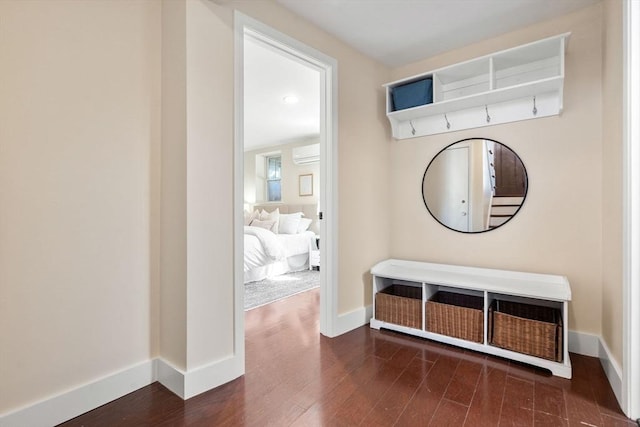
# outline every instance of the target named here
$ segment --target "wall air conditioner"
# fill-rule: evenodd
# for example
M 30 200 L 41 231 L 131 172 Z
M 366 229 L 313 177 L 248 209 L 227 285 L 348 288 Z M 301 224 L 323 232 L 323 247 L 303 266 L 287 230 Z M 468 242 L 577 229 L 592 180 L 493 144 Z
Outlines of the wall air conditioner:
M 305 165 L 319 162 L 320 150 L 320 144 L 316 142 L 316 144 L 294 147 L 292 151 L 292 156 L 294 164 L 299 165 Z

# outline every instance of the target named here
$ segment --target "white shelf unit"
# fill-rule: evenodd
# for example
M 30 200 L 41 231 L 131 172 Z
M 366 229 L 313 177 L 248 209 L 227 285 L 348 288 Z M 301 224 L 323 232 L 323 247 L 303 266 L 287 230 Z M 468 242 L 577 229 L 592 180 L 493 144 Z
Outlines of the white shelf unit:
M 571 299 L 571 291 L 569 283 L 565 276 L 530 273 L 402 260 L 390 259 L 376 264 L 371 270 L 373 277 L 373 317 L 370 322 L 370 327 L 374 329 L 388 329 L 514 360 L 550 370 L 555 375 L 570 379 L 572 372 L 568 349 L 568 303 Z M 563 355 L 561 363 L 497 347 L 490 344 L 488 335 L 489 315 L 489 307 L 495 298 L 502 300 L 527 303 L 551 307 L 559 309 L 562 317 L 562 331 Z M 484 322 L 483 343 L 478 343 L 426 331 L 426 301 L 439 290 L 481 296 L 484 300 L 483 318 Z M 422 326 L 418 329 L 381 321 L 375 318 L 376 309 L 375 305 L 376 293 L 393 284 L 413 286 L 422 288 Z
M 564 60 L 566 48 L 570 32 L 509 49 L 385 84 L 386 96 L 386 113 L 391 125 L 393 138 L 403 139 L 543 117 L 559 115 L 563 108 Z M 432 78 L 433 102 L 425 105 L 394 111 L 392 96 L 394 88 L 427 78 Z

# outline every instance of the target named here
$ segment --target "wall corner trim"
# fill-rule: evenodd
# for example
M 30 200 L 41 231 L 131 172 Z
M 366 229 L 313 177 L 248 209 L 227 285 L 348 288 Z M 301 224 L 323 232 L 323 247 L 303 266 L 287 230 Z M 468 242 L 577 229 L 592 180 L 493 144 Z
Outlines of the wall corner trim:
M 202 393 L 229 382 L 243 375 L 244 373 L 244 360 L 235 355 L 226 358 L 194 369 L 187 372 L 185 376 L 185 393 L 183 399 L 188 399 Z
M 338 315 L 337 322 L 334 329 L 334 334 L 331 338 L 341 335 L 357 328 L 368 324 L 373 314 L 373 305 L 369 305 L 343 314 Z
M 185 400 L 212 389 L 235 379 L 243 375 L 244 371 L 243 361 L 237 356 L 231 356 L 222 360 L 213 362 L 186 372 L 175 367 L 161 358 L 156 359 L 157 371 L 157 380 L 175 394 Z

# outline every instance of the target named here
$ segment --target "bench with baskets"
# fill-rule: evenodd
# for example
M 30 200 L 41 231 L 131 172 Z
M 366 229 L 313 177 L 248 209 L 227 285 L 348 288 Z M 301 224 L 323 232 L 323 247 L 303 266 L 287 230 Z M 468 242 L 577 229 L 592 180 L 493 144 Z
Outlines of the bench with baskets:
M 389 259 L 372 267 L 374 303 L 370 326 L 375 329 L 389 329 L 483 352 L 548 369 L 555 375 L 571 379 L 571 364 L 568 351 L 568 303 L 571 299 L 571 290 L 567 278 L 562 276 L 468 267 Z

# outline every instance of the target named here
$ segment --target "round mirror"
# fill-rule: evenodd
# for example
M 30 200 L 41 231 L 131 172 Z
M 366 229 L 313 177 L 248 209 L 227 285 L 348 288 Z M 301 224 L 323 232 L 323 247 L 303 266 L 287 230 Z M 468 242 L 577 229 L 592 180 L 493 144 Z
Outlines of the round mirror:
M 493 140 L 473 138 L 459 141 L 446 147 L 435 156 L 426 169 L 423 179 L 422 191 L 424 203 L 433 217 L 443 225 L 453 230 L 466 233 L 476 233 L 488 231 L 501 226 L 514 217 L 522 205 L 526 196 L 528 184 L 527 174 L 523 163 L 515 152 L 503 144 Z

